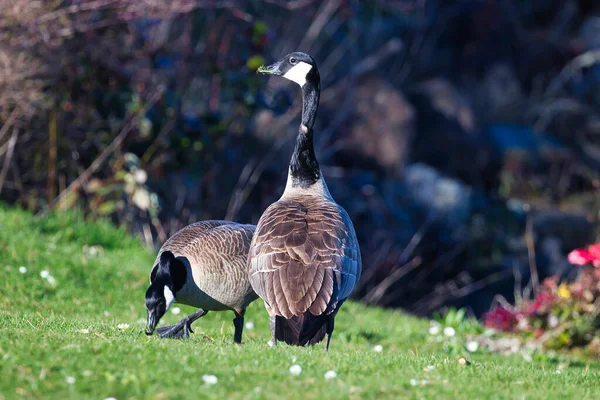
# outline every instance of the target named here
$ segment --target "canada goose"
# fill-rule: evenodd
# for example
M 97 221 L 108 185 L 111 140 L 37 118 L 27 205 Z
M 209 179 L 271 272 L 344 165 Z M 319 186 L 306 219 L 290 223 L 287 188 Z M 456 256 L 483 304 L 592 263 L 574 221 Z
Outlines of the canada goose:
M 244 316 L 247 306 L 258 297 L 249 284 L 246 264 L 249 246 L 255 229 L 254 225 L 244 225 L 227 221 L 203 221 L 189 225 L 176 233 L 164 243 L 160 250 L 150 274 L 150 286 L 146 292 L 145 299 L 148 315 L 146 335 L 151 335 L 156 330 L 161 337 L 188 338 L 192 323 L 210 311 L 232 310 L 235 314 L 234 324 L 235 328 L 234 341 L 241 344 Z M 197 312 L 184 318 L 177 325 L 155 328 L 159 321 L 174 302 L 200 308 Z
M 262 298 L 269 313 L 273 345 L 279 340 L 294 345 L 310 345 L 320 342 L 327 335 L 326 349 L 328 349 L 334 326 L 334 319 L 338 310 L 350 294 L 361 274 L 361 262 L 360 251 L 353 225 L 346 211 L 334 201 L 323 178 L 313 147 L 313 126 L 318 107 L 320 92 L 320 76 L 315 62 L 309 55 L 299 52 L 294 52 L 268 67 L 260 67 L 258 73 L 282 76 L 301 85 L 303 101 L 302 117 L 294 151 L 289 166 L 287 182 L 284 192 L 280 199 L 268 207 L 259 220 L 252 242 L 248 258 L 250 283 L 257 294 Z

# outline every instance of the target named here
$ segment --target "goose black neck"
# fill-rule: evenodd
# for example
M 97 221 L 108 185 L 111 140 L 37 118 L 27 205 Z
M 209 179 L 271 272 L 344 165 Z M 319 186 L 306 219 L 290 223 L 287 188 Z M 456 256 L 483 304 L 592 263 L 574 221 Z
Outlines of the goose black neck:
M 303 101 L 302 112 L 302 120 L 296 142 L 294 151 L 290 163 L 290 171 L 293 187 L 308 188 L 320 179 L 320 168 L 314 151 L 313 140 L 313 127 L 317 112 L 319 103 L 320 91 L 320 82 L 318 70 L 314 67 L 307 75 L 306 82 L 302 87 L 302 97 Z
M 167 286 L 174 293 L 175 293 L 182 289 L 185 284 L 187 277 L 187 271 L 185 265 L 169 251 L 164 251 L 161 256 L 159 263 L 152 272 L 150 281 L 158 283 L 160 287 Z

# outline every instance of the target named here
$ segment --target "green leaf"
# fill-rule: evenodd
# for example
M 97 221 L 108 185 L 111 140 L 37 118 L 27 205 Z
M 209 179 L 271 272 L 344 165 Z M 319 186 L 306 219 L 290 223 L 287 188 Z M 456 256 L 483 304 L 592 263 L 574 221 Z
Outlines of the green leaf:
M 256 55 L 248 59 L 246 65 L 249 70 L 254 71 L 258 69 L 259 67 L 265 63 L 265 61 L 263 57 L 259 55 Z
M 263 21 L 258 20 L 254 25 L 254 33 L 258 35 L 260 35 L 264 34 L 268 31 L 268 27 L 266 23 Z
M 103 203 L 97 208 L 97 213 L 100 215 L 104 216 L 108 215 L 112 213 L 116 210 L 116 203 L 113 201 L 107 201 Z

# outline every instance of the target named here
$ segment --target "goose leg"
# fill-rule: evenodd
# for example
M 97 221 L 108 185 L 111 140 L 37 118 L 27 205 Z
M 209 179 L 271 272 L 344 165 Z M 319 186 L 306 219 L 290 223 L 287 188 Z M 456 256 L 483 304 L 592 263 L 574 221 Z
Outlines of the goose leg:
M 161 327 L 156 330 L 161 338 L 173 338 L 177 339 L 188 338 L 193 331 L 191 328 L 191 324 L 209 312 L 202 309 L 198 309 L 195 313 L 185 317 L 181 321 L 174 325 L 170 326 Z
M 269 316 L 269 324 L 271 332 L 272 338 L 271 340 L 274 347 L 275 346 L 277 345 L 276 332 L 276 317 L 274 316 Z
M 241 344 L 242 340 L 242 335 L 244 324 L 244 316 L 245 312 L 244 311 L 240 313 L 236 312 L 236 316 L 233 321 L 235 329 L 234 336 L 234 342 L 240 344 Z
M 328 351 L 332 334 L 334 329 L 334 316 L 330 316 L 330 317 L 327 322 L 326 335 L 326 352 Z

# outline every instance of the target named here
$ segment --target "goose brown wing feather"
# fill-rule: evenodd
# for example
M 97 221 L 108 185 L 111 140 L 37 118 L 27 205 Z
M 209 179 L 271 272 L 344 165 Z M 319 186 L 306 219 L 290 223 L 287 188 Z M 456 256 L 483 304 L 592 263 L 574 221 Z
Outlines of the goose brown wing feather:
M 251 225 L 244 225 L 228 221 L 209 220 L 197 222 L 189 225 L 178 231 L 165 242 L 158 253 L 154 265 L 157 265 L 162 251 L 171 251 L 177 256 L 184 256 L 196 264 L 208 264 L 221 265 L 223 259 L 236 260 L 241 256 L 247 254 L 255 227 Z
M 286 318 L 301 315 L 308 310 L 315 315 L 333 312 L 337 303 L 347 298 L 360 275 L 361 262 L 355 233 L 347 213 L 335 203 L 328 199 L 311 197 L 279 201 L 273 204 L 266 210 L 258 224 L 249 253 L 250 282 L 257 294 L 265 300 L 271 314 L 282 316 Z

